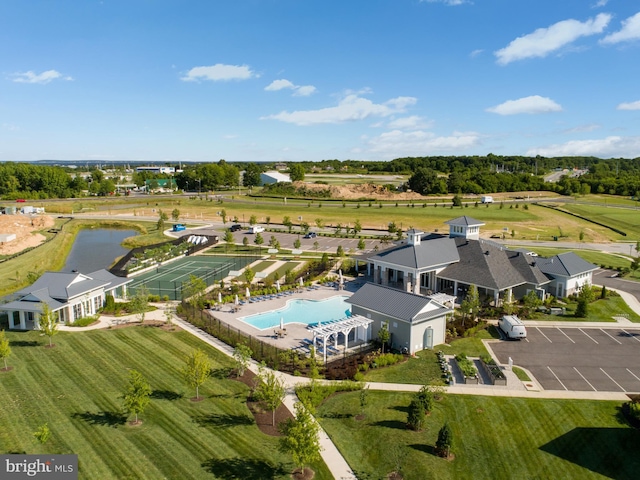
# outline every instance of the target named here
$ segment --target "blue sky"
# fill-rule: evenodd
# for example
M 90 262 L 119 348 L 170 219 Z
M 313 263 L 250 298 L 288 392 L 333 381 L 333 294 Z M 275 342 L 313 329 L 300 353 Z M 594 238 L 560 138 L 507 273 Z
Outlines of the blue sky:
M 292 161 L 334 159 L 388 160 L 405 156 L 452 155 L 591 155 L 605 157 L 640 157 L 640 2 L 635 0 L 223 0 L 194 1 L 184 0 L 1 0 L 0 13 L 0 160 L 81 159 L 165 161 Z

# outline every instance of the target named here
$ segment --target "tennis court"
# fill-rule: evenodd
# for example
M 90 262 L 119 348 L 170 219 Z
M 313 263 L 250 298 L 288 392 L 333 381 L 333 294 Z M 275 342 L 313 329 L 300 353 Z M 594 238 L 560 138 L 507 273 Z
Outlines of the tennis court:
M 133 282 L 129 285 L 130 295 L 134 295 L 136 290 L 144 285 L 150 293 L 161 297 L 168 296 L 170 300 L 181 300 L 182 286 L 189 281 L 191 274 L 201 278 L 209 286 L 227 277 L 230 270 L 240 270 L 258 258 L 253 256 L 230 257 L 210 256 L 201 255 L 194 257 L 189 256 L 159 267 L 154 270 L 135 277 Z

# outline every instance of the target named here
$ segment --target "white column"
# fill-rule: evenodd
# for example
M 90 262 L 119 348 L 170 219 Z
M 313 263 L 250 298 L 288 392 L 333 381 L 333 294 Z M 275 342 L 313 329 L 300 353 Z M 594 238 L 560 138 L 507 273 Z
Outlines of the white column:
M 12 310 L 11 312 L 7 312 L 8 316 L 9 324 L 9 329 L 15 329 L 14 317 L 14 313 Z
M 20 324 L 20 329 L 24 330 L 26 329 L 26 325 L 25 312 L 21 311 L 19 312 Z

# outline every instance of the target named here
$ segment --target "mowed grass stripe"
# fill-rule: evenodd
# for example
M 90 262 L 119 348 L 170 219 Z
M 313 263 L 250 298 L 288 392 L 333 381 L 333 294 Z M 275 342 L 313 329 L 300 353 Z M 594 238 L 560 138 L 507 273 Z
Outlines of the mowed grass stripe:
M 231 360 L 184 332 L 170 332 L 140 326 L 96 332 L 61 333 L 54 338 L 58 346 L 47 350 L 37 332 L 7 333 L 11 341 L 37 342 L 37 346 L 15 346 L 10 362 L 14 370 L 0 376 L 0 426 L 0 451 L 24 451 L 28 453 L 75 453 L 79 455 L 80 479 L 206 478 L 214 474 L 241 479 L 248 471 L 253 478 L 287 478 L 286 472 L 293 468 L 291 458 L 278 452 L 276 438 L 265 436 L 259 431 L 245 403 L 249 390 L 244 384 L 229 379 L 212 377 L 200 388 L 205 400 L 195 403 L 189 401 L 195 392 L 185 385 L 180 372 L 187 354 L 200 345 L 208 353 L 215 368 L 225 370 L 234 365 Z M 126 385 L 129 368 L 136 368 L 147 378 L 157 395 L 141 415 L 143 425 L 136 427 L 123 424 L 121 396 Z M 44 420 L 48 420 L 53 436 L 45 446 L 37 445 L 31 434 Z M 325 464 L 315 465 L 318 479 L 331 478 Z M 246 469 L 247 462 L 254 470 Z
M 637 453 L 640 432 L 619 421 L 618 402 L 607 402 L 509 398 L 451 395 L 436 404 L 421 433 L 405 429 L 407 407 L 413 395 L 406 393 L 370 392 L 365 421 L 357 421 L 352 418 L 360 410 L 357 392 L 332 396 L 318 410 L 320 421 L 353 469 L 364 478 L 381 478 L 395 468 L 395 458 L 400 458 L 405 478 L 465 479 L 486 478 L 506 479 L 519 478 L 634 478 L 640 465 L 640 457 Z M 439 430 L 446 420 L 454 432 L 454 461 L 448 462 L 434 455 L 433 450 Z

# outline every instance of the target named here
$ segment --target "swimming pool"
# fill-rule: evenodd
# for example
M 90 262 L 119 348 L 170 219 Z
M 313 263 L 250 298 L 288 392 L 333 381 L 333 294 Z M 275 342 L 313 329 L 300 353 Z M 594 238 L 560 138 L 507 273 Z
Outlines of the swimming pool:
M 344 318 L 350 314 L 350 304 L 346 303 L 347 296 L 336 296 L 320 301 L 304 299 L 299 299 L 289 300 L 286 306 L 280 309 L 238 318 L 246 323 L 259 329 L 266 329 L 280 326 L 280 319 L 282 318 L 285 325 L 290 323 L 315 324 Z

